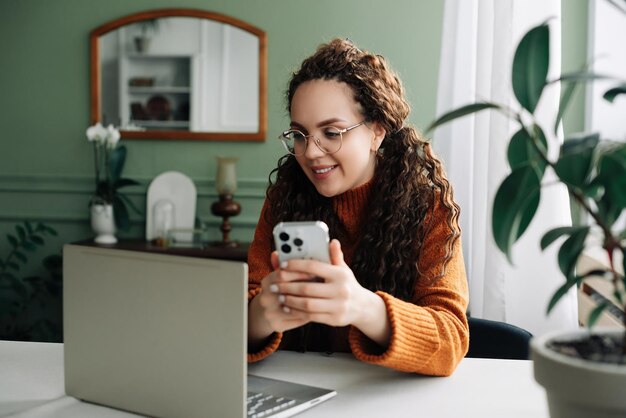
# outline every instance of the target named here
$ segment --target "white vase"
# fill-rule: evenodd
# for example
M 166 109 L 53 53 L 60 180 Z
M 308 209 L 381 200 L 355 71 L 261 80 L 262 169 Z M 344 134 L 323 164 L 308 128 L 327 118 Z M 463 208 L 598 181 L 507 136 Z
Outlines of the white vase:
M 594 362 L 568 356 L 554 351 L 546 347 L 546 343 L 553 339 L 564 341 L 573 340 L 588 333 L 587 329 L 578 331 L 549 333 L 535 338 L 531 341 L 531 357 L 533 361 L 535 378 L 546 390 L 551 418 L 618 418 L 626 416 L 626 365 L 622 365 Z M 624 329 L 610 329 L 595 327 L 593 333 L 602 334 L 623 334 Z
M 113 204 L 91 204 L 91 226 L 96 235 L 94 241 L 99 244 L 113 244 L 117 243 L 117 238 L 115 237 L 116 229 L 113 211 Z

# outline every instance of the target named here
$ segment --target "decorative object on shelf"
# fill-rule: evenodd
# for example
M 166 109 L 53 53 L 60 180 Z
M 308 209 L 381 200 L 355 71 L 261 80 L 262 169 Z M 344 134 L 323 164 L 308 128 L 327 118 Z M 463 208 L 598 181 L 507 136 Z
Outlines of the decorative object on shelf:
M 115 223 L 113 205 L 109 203 L 91 203 L 91 224 L 92 230 L 97 234 L 93 241 L 99 244 L 113 244 L 117 243 L 116 232 L 116 227 Z
M 129 86 L 134 87 L 152 87 L 154 84 L 154 78 L 152 77 L 131 77 L 129 80 Z
M 530 340 L 535 378 L 547 391 L 551 418 L 593 417 L 602 418 L 626 416 L 624 389 L 626 385 L 626 316 L 621 315 L 622 327 L 612 329 L 590 329 L 604 310 L 612 311 L 612 304 L 626 305 L 626 230 L 620 222 L 626 211 L 626 143 L 600 139 L 599 133 L 580 133 L 567 138 L 556 153 L 551 150 L 543 129 L 538 123 L 535 112 L 545 87 L 559 82 L 565 87 L 551 128 L 556 133 L 575 88 L 580 84 L 607 77 L 583 71 L 561 75 L 552 81 L 547 78 L 550 59 L 549 26 L 546 22 L 530 30 L 518 45 L 513 61 L 512 86 L 520 111 L 498 103 L 479 102 L 467 105 L 444 114 L 432 124 L 429 130 L 455 119 L 485 109 L 496 109 L 519 123 L 520 128 L 508 141 L 508 161 L 512 171 L 500 185 L 493 202 L 492 223 L 494 239 L 501 251 L 511 260 L 512 245 L 520 238 L 535 216 L 540 201 L 542 189 L 560 183 L 566 187 L 570 196 L 588 216 L 589 224 L 560 227 L 547 231 L 541 240 L 542 250 L 559 240 L 558 265 L 566 280 L 549 302 L 548 313 L 573 286 L 580 285 L 588 276 L 605 279 L 613 288 L 612 300 L 605 298 L 589 313 L 588 330 L 549 334 Z M 576 265 L 586 247 L 601 247 L 606 255 L 606 266 L 584 271 Z M 626 79 L 614 81 L 617 85 L 604 93 L 604 99 L 612 103 L 618 95 L 626 95 Z
M 146 241 L 152 241 L 161 246 L 167 245 L 167 240 L 172 239 L 178 241 L 192 241 L 192 233 L 188 232 L 194 228 L 197 195 L 196 188 L 192 180 L 184 174 L 174 171 L 169 171 L 159 175 L 149 184 L 146 202 L 147 206 L 146 233 Z M 180 231 L 170 234 L 173 229 Z
M 118 130 L 111 125 L 105 128 L 99 122 L 87 129 L 86 134 L 89 141 L 93 143 L 95 168 L 95 194 L 90 201 L 92 220 L 92 226 L 98 235 L 105 234 L 107 238 L 101 237 L 100 240 L 111 241 L 116 231 L 116 227 L 124 230 L 129 228 L 129 215 L 127 206 L 133 209 L 137 214 L 141 213 L 132 202 L 118 190 L 131 185 L 138 185 L 138 182 L 121 176 L 126 157 L 127 151 L 125 146 L 118 146 L 120 135 Z M 96 226 L 105 230 L 106 218 L 100 218 L 100 215 L 109 214 L 110 217 L 112 211 L 113 231 L 108 226 L 104 232 L 96 231 Z M 93 220 L 93 216 L 98 216 L 97 220 Z
M 221 157 L 217 156 L 217 163 L 216 189 L 219 196 L 219 201 L 212 203 L 211 210 L 214 215 L 222 217 L 223 219 L 220 229 L 222 233 L 222 241 L 215 242 L 214 245 L 229 247 L 236 247 L 239 245 L 237 241 L 230 240 L 229 236 L 232 229 L 229 218 L 237 215 L 241 212 L 241 207 L 239 203 L 233 200 L 233 195 L 237 188 L 236 165 L 238 158 L 234 157 Z
M 146 107 L 147 113 L 150 119 L 162 121 L 169 120 L 171 119 L 172 112 L 170 102 L 165 96 L 160 95 L 156 95 L 149 98 L 147 102 Z
M 136 24 L 139 28 L 139 33 L 134 39 L 135 48 L 138 53 L 146 53 L 150 47 L 151 37 L 149 36 L 149 32 L 154 32 L 158 31 L 159 23 L 158 19 L 149 19 L 140 21 Z

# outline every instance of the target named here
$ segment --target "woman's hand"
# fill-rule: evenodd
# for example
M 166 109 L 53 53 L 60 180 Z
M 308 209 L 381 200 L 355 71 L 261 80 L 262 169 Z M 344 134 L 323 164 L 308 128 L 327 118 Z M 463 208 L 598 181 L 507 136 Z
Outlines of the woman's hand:
M 266 278 L 269 284 L 268 288 L 275 298 L 273 307 L 266 317 L 274 318 L 274 325 L 290 326 L 294 324 L 302 325 L 308 322 L 316 322 L 334 326 L 354 325 L 384 348 L 389 342 L 391 329 L 384 302 L 379 296 L 361 286 L 344 260 L 339 241 L 332 240 L 329 247 L 331 264 L 313 260 L 290 260 Z M 280 309 L 276 309 L 276 302 L 280 303 Z M 323 281 L 315 280 L 320 277 Z M 286 317 L 292 317 L 291 321 Z
M 274 332 L 283 332 L 303 325 L 309 322 L 306 315 L 290 312 L 289 309 L 284 309 L 283 302 L 284 297 L 277 293 L 277 283 L 289 280 L 307 279 L 311 276 L 301 273 L 292 273 L 279 269 L 278 253 L 275 250 L 271 255 L 271 261 L 274 271 L 267 275 L 261 282 L 262 292 L 250 302 L 248 318 L 248 335 L 249 345 L 253 347 L 261 345 L 264 340 Z

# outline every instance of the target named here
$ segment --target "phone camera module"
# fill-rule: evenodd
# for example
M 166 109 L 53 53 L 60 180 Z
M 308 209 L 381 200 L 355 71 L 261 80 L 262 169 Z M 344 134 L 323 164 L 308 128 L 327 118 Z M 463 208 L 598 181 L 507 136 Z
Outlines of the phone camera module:
M 299 238 L 295 238 L 293 241 L 294 245 L 299 246 L 297 247 L 301 247 L 303 245 L 303 241 Z
M 280 240 L 284 241 L 288 241 L 289 239 L 289 234 L 288 234 L 285 232 L 281 232 L 279 235 Z
M 291 247 L 287 244 L 283 244 L 281 247 L 281 251 L 286 254 L 289 254 L 291 251 Z

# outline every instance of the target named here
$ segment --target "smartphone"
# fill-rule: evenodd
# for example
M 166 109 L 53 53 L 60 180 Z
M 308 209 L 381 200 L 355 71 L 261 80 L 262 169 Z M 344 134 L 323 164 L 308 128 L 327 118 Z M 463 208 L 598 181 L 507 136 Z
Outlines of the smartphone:
M 273 234 L 276 248 L 281 262 L 293 259 L 313 259 L 328 263 L 330 263 L 329 248 L 329 230 L 327 225 L 321 221 L 305 221 L 303 222 L 282 222 L 276 225 L 273 230 Z

